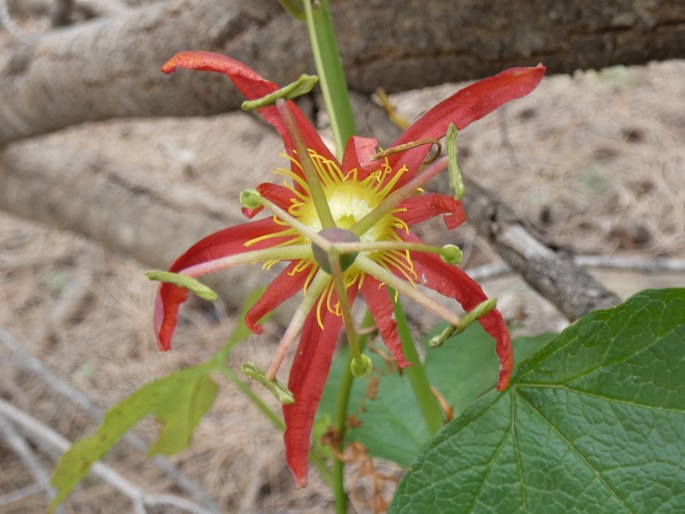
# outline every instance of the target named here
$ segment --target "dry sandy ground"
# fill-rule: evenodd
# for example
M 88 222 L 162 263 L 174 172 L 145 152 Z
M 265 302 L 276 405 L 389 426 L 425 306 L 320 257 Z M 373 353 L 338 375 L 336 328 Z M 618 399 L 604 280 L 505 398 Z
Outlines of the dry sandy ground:
M 648 261 L 656 256 L 685 259 L 685 61 L 674 61 L 633 68 L 616 68 L 547 78 L 534 94 L 473 125 L 460 135 L 460 161 L 465 172 L 492 189 L 551 240 L 583 254 L 636 257 Z M 185 310 L 172 353 L 157 353 L 151 327 L 154 286 L 143 277 L 143 266 L 74 236 L 0 214 L 0 325 L 64 382 L 86 393 L 101 408 L 125 397 L 146 382 L 209 357 L 222 344 L 235 322 L 221 310 L 199 305 Z M 50 137 L 64 144 L 78 145 L 105 157 L 114 157 L 170 180 L 191 183 L 226 198 L 226 209 L 238 209 L 236 198 L 242 188 L 268 178 L 268 171 L 281 162 L 279 141 L 267 128 L 244 113 L 205 119 L 114 122 L 73 129 Z M 285 467 L 280 435 L 230 384 L 221 383 L 219 398 L 210 415 L 202 421 L 189 449 L 171 460 L 198 483 L 227 512 L 330 512 L 332 498 L 314 471 L 308 489 L 295 492 Z M 20 356 L 0 344 L 0 397 L 71 440 L 92 431 L 97 423 L 34 373 L 22 369 Z M 506 318 L 522 322 L 528 332 L 562 328 L 564 321 L 548 303 L 540 300 L 513 276 L 483 281 L 489 293 L 498 297 Z M 183 493 L 138 451 L 123 443 L 105 460 L 139 486 L 149 491 Z M 132 511 L 129 500 L 101 481 L 90 477 L 65 503 L 65 512 L 119 513 Z M 601 271 L 597 276 L 624 297 L 646 287 L 685 286 L 685 275 Z M 0 497 L 31 485 L 34 479 L 5 440 L 0 436 Z M 271 323 L 265 336 L 251 339 L 237 347 L 231 361 L 237 366 L 247 360 L 267 364 L 279 329 Z M 394 100 L 406 116 L 412 118 L 455 89 L 454 85 L 399 95 Z M 466 227 L 449 236 L 466 249 L 466 267 L 499 261 L 496 255 Z M 44 512 L 46 497 L 35 493 L 15 502 L 0 504 L 0 513 Z M 147 441 L 154 436 L 156 425 L 145 421 L 138 432 Z M 37 450 L 45 470 L 52 467 L 55 455 Z

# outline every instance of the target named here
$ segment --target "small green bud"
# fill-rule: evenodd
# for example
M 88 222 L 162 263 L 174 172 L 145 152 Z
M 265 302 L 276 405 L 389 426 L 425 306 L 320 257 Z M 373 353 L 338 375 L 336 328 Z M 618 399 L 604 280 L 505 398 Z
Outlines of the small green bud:
M 353 359 L 351 363 L 351 371 L 353 376 L 358 378 L 365 377 L 371 374 L 373 368 L 373 364 L 371 359 L 368 355 L 362 354 L 360 359 Z
M 267 388 L 274 396 L 277 400 L 283 404 L 291 404 L 295 402 L 294 394 L 284 385 L 276 379 L 270 380 L 266 377 L 266 372 L 258 368 L 252 363 L 243 363 L 241 366 L 241 371 L 248 376 Z
M 455 245 L 449 244 L 443 246 L 443 252 L 440 254 L 442 261 L 448 264 L 457 265 L 461 263 L 463 256 L 463 251 Z
M 318 82 L 318 76 L 302 74 L 297 80 L 286 86 L 262 97 L 257 99 L 244 101 L 241 105 L 241 110 L 250 111 L 275 104 L 277 100 L 282 99 L 290 100 L 309 93 Z
M 248 209 L 255 209 L 261 206 L 261 196 L 259 192 L 254 189 L 244 189 L 240 194 L 240 202 L 242 206 Z
M 197 296 L 208 301 L 213 301 L 217 299 L 218 295 L 211 289 L 196 279 L 187 275 L 180 274 L 161 270 L 152 270 L 146 272 L 145 275 L 151 280 L 169 283 L 189 290 Z

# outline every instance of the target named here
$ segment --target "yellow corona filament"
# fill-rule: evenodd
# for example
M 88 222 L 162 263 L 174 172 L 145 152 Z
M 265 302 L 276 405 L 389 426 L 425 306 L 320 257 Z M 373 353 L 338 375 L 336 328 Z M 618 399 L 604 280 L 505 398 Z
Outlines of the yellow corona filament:
M 392 191 L 398 181 L 407 170 L 404 165 L 394 173 L 386 156 L 376 169 L 361 180 L 359 169 L 342 170 L 337 162 L 324 157 L 310 149 L 309 156 L 321 183 L 337 228 L 348 229 L 376 208 Z M 273 171 L 284 178 L 283 185 L 293 194 L 286 212 L 317 233 L 322 227 L 312 200 L 309 186 L 303 177 L 302 168 L 296 152 L 291 156 L 285 155 L 291 162 L 291 170 L 281 166 Z M 414 286 L 417 278 L 409 251 L 387 250 L 372 250 L 364 253 L 372 260 L 389 271 L 395 270 Z M 402 241 L 395 230 L 409 231 L 408 225 L 394 214 L 406 211 L 399 207 L 382 218 L 359 238 L 362 242 L 393 241 Z M 286 238 L 273 247 L 281 247 L 305 244 L 310 241 L 275 215 L 274 222 L 287 228 L 283 230 L 255 238 L 245 243 L 246 247 L 274 238 Z M 316 303 L 317 322 L 323 330 L 322 312 L 323 308 L 340 317 L 340 304 L 333 301 L 334 288 L 332 281 L 324 289 Z M 303 288 L 306 293 L 313 279 L 321 271 L 313 257 L 298 260 L 290 272 L 291 276 L 304 272 L 308 272 Z M 342 274 L 345 288 L 356 286 L 360 289 L 366 274 L 353 265 Z M 271 260 L 263 264 L 264 269 L 271 269 L 279 260 Z

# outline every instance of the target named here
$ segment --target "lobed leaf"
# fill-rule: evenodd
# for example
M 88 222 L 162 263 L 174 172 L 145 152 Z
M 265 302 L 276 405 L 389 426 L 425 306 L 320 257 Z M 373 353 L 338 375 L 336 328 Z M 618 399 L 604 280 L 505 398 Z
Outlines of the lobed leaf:
M 685 512 L 685 321 L 685 288 L 642 292 L 616 308 L 590 313 L 560 334 L 546 348 L 518 369 L 508 390 L 504 393 L 489 392 L 438 434 L 425 449 L 403 478 L 390 508 L 390 513 L 411 512 L 530 512 L 534 513 Z

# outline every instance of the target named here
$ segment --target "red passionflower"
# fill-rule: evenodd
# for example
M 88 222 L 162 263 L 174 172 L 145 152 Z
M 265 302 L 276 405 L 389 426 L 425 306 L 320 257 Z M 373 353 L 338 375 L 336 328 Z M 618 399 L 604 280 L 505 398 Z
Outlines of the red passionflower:
M 450 123 L 461 129 L 510 100 L 524 96 L 538 85 L 544 73 L 544 67 L 514 68 L 472 84 L 434 107 L 406 130 L 392 146 L 403 150 L 378 156 L 376 139 L 350 137 L 341 162 L 329 151 L 315 129 L 292 101 L 284 101 L 258 109 L 259 114 L 281 134 L 290 166 L 275 171 L 286 177 L 282 184 L 263 183 L 247 195 L 244 213 L 250 218 L 265 206 L 274 215 L 225 229 L 200 240 L 173 263 L 168 271 L 195 277 L 242 263 L 262 262 L 266 268 L 281 260 L 288 263 L 246 315 L 246 324 L 256 333 L 261 333 L 260 318 L 303 289 L 304 297 L 283 337 L 278 352 L 265 376 L 272 380 L 294 339 L 302 332 L 287 384 L 296 401 L 283 407 L 286 429 L 284 436 L 287 460 L 298 486 L 306 486 L 311 428 L 342 326 L 345 309 L 361 293 L 375 319 L 381 338 L 401 368 L 408 365 L 403 355 L 393 315 L 392 299 L 385 285 L 410 296 L 455 325 L 459 318 L 421 293 L 416 286 L 425 286 L 453 299 L 469 311 L 488 299 L 481 288 L 458 267 L 445 263 L 437 254 L 450 251 L 424 245 L 409 231 L 412 226 L 442 214 L 447 228 L 455 228 L 466 219 L 461 204 L 449 195 L 419 192 L 422 185 L 446 166 L 444 157 L 417 174 L 431 146 L 414 142 L 444 136 Z M 248 67 L 228 57 L 205 52 L 183 52 L 174 56 L 161 69 L 169 74 L 179 67 L 224 73 L 249 100 L 264 97 L 280 89 Z M 160 349 L 168 351 L 176 324 L 179 305 L 187 299 L 189 290 L 165 282 L 160 286 L 155 309 L 155 328 Z M 502 391 L 508 383 L 513 361 L 510 336 L 500 312 L 492 310 L 478 320 L 494 340 L 500 366 L 497 388 Z M 319 248 L 327 249 L 354 247 L 336 269 Z M 333 278 L 341 276 L 346 298 L 340 298 Z

